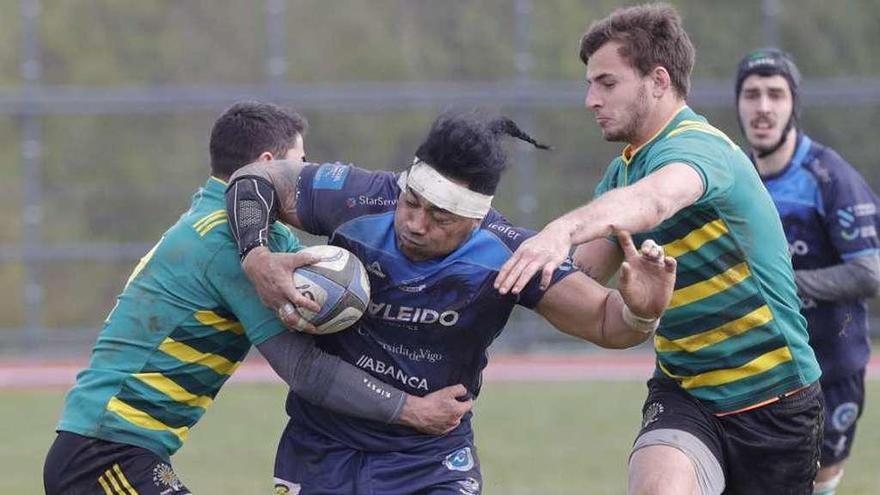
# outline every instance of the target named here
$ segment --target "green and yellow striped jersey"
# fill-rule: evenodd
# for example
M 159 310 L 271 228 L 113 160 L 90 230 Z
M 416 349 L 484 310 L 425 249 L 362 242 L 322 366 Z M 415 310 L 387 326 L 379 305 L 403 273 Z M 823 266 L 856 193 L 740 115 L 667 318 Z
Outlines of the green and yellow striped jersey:
M 68 394 L 58 429 L 86 436 L 143 447 L 167 459 L 183 444 L 189 431 L 211 404 L 222 385 L 236 369 L 252 347 L 286 330 L 272 311 L 264 307 L 240 267 L 236 245 L 228 227 L 225 210 L 225 182 L 212 177 L 194 195 L 191 207 L 138 263 L 97 338 L 88 367 L 78 374 L 75 385 Z M 286 226 L 276 223 L 271 227 L 270 244 L 272 251 L 296 251 L 301 245 Z
M 652 238 L 678 261 L 677 278 L 671 303 L 661 320 L 655 339 L 657 375 L 673 378 L 687 391 L 717 413 L 733 411 L 755 405 L 819 379 L 820 371 L 807 337 L 806 323 L 800 312 L 787 243 L 777 211 L 748 157 L 724 134 L 686 106 L 656 136 L 636 150 L 628 149 L 612 162 L 596 190 L 597 196 L 611 189 L 627 186 L 668 164 L 682 163 L 692 166 L 702 177 L 705 189 L 701 198 L 652 230 L 634 236 L 637 246 L 646 238 Z

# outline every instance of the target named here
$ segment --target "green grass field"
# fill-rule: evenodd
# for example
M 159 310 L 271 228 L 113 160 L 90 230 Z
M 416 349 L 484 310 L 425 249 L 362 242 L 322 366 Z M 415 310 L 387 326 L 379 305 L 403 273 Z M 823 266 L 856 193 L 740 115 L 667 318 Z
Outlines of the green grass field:
M 475 427 L 487 495 L 511 495 L 616 494 L 625 493 L 625 462 L 639 417 L 638 412 L 643 398 L 644 384 L 636 382 L 575 382 L 567 383 L 488 383 L 478 403 Z M 286 419 L 283 410 L 284 389 L 273 385 L 231 385 L 222 391 L 217 402 L 191 434 L 189 440 L 174 460 L 174 467 L 195 494 L 271 494 L 271 467 L 277 439 Z M 0 494 L 42 494 L 42 462 L 54 435 L 52 430 L 60 410 L 63 395 L 62 391 L 0 391 L 0 467 Z M 880 382 L 868 381 L 868 406 L 860 424 L 860 432 L 839 495 L 874 494 L 880 481 L 875 462 L 880 458 L 880 404 L 874 398 L 880 396 Z

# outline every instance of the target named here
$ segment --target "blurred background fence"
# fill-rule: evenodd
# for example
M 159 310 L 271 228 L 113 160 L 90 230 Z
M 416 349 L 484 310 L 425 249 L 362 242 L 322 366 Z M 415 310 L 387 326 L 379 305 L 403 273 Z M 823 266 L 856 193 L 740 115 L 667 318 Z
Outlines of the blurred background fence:
M 577 55 L 578 39 L 589 23 L 626 2 L 599 0 L 346 0 L 330 1 L 282 0 L 0 0 L 0 207 L 0 349 L 5 353 L 67 354 L 87 351 L 134 263 L 189 204 L 189 197 L 208 175 L 207 142 L 212 122 L 226 106 L 239 99 L 260 99 L 294 107 L 308 117 L 312 127 L 306 143 L 310 160 L 351 162 L 366 168 L 404 169 L 436 113 L 451 107 L 477 107 L 509 114 L 534 136 L 555 146 L 551 153 L 511 145 L 511 168 L 501 186 L 496 205 L 516 223 L 534 228 L 588 199 L 603 170 L 621 146 L 603 142 L 590 113 L 583 109 L 583 69 Z M 733 110 L 732 79 L 735 63 L 746 50 L 775 44 L 794 54 L 805 77 L 803 126 L 815 139 L 838 149 L 880 191 L 877 126 L 880 121 L 880 0 L 743 0 L 674 0 L 698 51 L 690 104 L 736 140 L 741 141 Z M 516 351 L 588 348 L 563 337 L 526 311 L 517 313 L 498 345 Z

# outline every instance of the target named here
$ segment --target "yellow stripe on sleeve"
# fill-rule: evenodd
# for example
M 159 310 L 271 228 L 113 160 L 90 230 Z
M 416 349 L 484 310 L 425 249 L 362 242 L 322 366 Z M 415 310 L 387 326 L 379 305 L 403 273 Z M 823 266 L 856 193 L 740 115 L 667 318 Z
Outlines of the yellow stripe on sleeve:
M 210 326 L 221 331 L 229 331 L 238 335 L 243 335 L 244 333 L 243 327 L 240 322 L 223 318 L 213 311 L 203 310 L 201 311 L 197 311 L 194 315 L 195 319 L 204 325 Z
M 129 495 L 139 495 L 137 491 L 131 485 L 122 471 L 119 464 L 114 464 L 113 469 L 117 477 L 124 487 L 128 491 Z
M 200 219 L 193 224 L 193 227 L 197 230 L 201 229 L 205 225 L 211 222 L 216 220 L 221 217 L 225 217 L 226 213 L 225 210 L 217 210 L 205 216 Z
M 689 252 L 694 251 L 711 241 L 715 240 L 728 233 L 729 231 L 722 219 L 717 219 L 707 223 L 698 228 L 693 230 L 685 236 L 681 238 L 663 245 L 664 250 L 667 256 L 678 257 Z
M 668 309 L 672 309 L 698 301 L 722 292 L 748 278 L 751 274 L 747 263 L 743 262 L 715 276 L 708 279 L 674 291 Z
M 682 387 L 686 389 L 708 386 L 719 386 L 763 373 L 792 360 L 792 356 L 788 347 L 782 347 L 769 352 L 737 368 L 715 370 L 693 376 L 677 376 L 670 373 L 666 367 L 658 361 L 660 368 L 666 375 L 679 381 Z
M 694 352 L 723 341 L 769 322 L 774 318 L 767 304 L 759 308 L 739 318 L 698 334 L 673 340 L 670 340 L 658 335 L 655 338 L 655 349 L 659 352 L 673 352 L 677 351 Z
M 108 403 L 107 410 L 115 413 L 123 419 L 142 428 L 158 431 L 167 431 L 175 435 L 182 443 L 187 439 L 189 428 L 184 426 L 177 428 L 172 428 L 151 416 L 143 411 L 137 409 L 123 402 L 114 396 Z
M 192 407 L 199 407 L 206 410 L 212 403 L 213 399 L 209 397 L 196 395 L 191 393 L 172 380 L 168 378 L 160 373 L 138 373 L 133 375 L 134 377 L 157 390 L 163 393 L 175 401 L 186 404 Z
M 198 230 L 199 235 L 203 237 L 209 232 L 216 227 L 227 223 L 227 219 L 224 213 L 224 216 L 205 225 Z
M 220 374 L 229 375 L 233 373 L 240 363 L 234 363 L 219 355 L 204 353 L 182 343 L 169 338 L 167 338 L 159 345 L 159 350 L 184 362 L 202 365 L 212 369 Z

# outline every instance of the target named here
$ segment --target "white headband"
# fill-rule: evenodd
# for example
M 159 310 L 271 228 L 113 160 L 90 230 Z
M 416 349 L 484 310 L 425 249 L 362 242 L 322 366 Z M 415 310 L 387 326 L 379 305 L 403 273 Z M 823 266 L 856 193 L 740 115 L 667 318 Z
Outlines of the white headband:
M 402 190 L 408 187 L 435 205 L 450 212 L 467 218 L 480 219 L 484 218 L 491 208 L 491 203 L 493 196 L 481 194 L 451 181 L 427 164 L 416 158 L 410 170 L 402 173 L 397 181 Z

